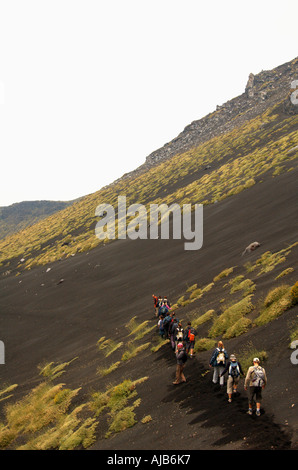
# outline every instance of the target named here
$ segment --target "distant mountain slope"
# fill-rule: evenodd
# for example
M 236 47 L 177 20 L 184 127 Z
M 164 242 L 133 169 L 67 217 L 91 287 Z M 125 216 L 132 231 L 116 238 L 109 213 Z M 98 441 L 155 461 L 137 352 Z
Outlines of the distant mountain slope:
M 7 236 L 17 232 L 29 226 L 34 224 L 40 220 L 47 217 L 52 214 L 61 210 L 70 205 L 73 201 L 68 202 L 43 200 L 41 201 L 26 201 L 12 204 L 12 205 L 4 207 L 0 207 L 0 238 L 4 238 Z

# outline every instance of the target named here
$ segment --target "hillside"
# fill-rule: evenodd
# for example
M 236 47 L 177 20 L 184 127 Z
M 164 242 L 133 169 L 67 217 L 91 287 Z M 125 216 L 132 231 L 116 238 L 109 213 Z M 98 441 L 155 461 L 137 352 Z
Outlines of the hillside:
M 256 91 L 251 99 L 250 95 L 232 100 L 236 115 L 229 118 L 224 112 L 230 106 L 225 106 L 213 115 L 206 118 L 209 124 L 205 126 L 205 131 L 194 132 L 202 143 L 185 151 L 184 140 L 175 147 L 175 155 L 169 160 L 164 155 L 164 149 L 159 150 L 158 164 L 154 163 L 156 158 L 148 157 L 145 166 L 97 192 L 84 197 L 60 212 L 0 242 L 0 263 L 5 270 L 30 268 L 39 264 L 44 264 L 92 249 L 100 243 L 99 239 L 93 236 L 96 223 L 95 209 L 101 203 L 107 203 L 116 207 L 118 195 L 126 194 L 127 204 L 138 203 L 147 205 L 157 203 L 194 203 L 210 204 L 237 193 L 250 186 L 261 181 L 268 173 L 274 176 L 292 169 L 297 156 L 297 128 L 298 116 L 295 112 L 297 107 L 291 104 L 291 82 L 297 74 L 298 60 L 294 59 L 291 63 L 282 66 L 283 74 L 279 67 L 270 73 L 278 78 L 272 86 L 271 81 L 265 82 L 268 88 L 268 97 L 260 102 Z M 236 106 L 237 101 L 241 102 L 246 98 L 248 110 L 241 113 L 242 106 Z M 195 124 L 196 129 L 203 125 L 204 119 Z M 210 126 L 217 128 L 218 132 L 209 133 Z M 266 87 L 262 81 L 262 92 L 266 93 Z M 221 127 L 220 122 L 225 123 L 226 132 Z M 25 263 L 19 264 L 20 259 L 25 259 Z M 259 83 L 256 75 L 254 82 Z
M 5 363 L 0 370 L 0 445 L 5 449 L 60 449 L 85 448 L 102 450 L 131 449 L 185 450 L 220 449 L 298 449 L 297 365 L 291 362 L 291 341 L 298 339 L 297 255 L 298 251 L 297 228 L 297 135 L 298 115 L 292 112 L 289 90 L 286 85 L 280 87 L 274 103 L 269 101 L 261 111 L 251 110 L 243 121 L 229 126 L 222 134 L 210 136 L 196 145 L 149 165 L 82 199 L 71 206 L 0 242 L 1 266 L 0 284 L 1 338 L 5 346 Z M 130 203 L 204 204 L 204 244 L 199 251 L 184 251 L 184 240 L 130 239 L 101 242 L 94 235 L 96 206 L 102 202 L 116 205 L 118 195 L 125 195 Z M 263 394 L 261 417 L 247 416 L 247 396 L 241 380 L 237 396 L 228 404 L 225 390 L 212 385 L 212 372 L 209 366 L 210 356 L 219 339 L 223 340 L 227 351 L 237 355 L 246 370 L 255 355 L 260 357 L 268 375 L 268 384 Z M 159 339 L 151 294 L 167 295 L 184 327 L 189 319 L 197 328 L 196 357 L 188 360 L 185 369 L 186 383 L 174 387 L 175 358 L 168 342 Z M 256 251 L 242 255 L 245 248 L 254 240 L 262 244 Z M 297 72 L 297 60 L 285 66 L 292 76 Z
M 9 206 L 4 207 L 0 207 L 0 239 L 2 239 L 9 235 L 16 233 L 32 225 L 54 213 L 63 209 L 75 201 L 68 202 L 54 201 L 23 201 L 25 202 L 15 203 Z

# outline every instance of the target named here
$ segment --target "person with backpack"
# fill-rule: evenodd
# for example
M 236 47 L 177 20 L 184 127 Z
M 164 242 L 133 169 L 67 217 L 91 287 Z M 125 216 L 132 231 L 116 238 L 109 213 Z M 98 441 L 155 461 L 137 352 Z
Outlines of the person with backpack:
M 182 382 L 186 382 L 186 379 L 183 372 L 187 359 L 187 354 L 185 349 L 183 343 L 179 342 L 177 346 L 176 357 L 177 362 L 176 367 L 176 378 L 173 384 L 176 385 Z
M 178 343 L 182 342 L 184 337 L 184 332 L 181 321 L 180 323 L 179 321 L 177 327 L 176 325 L 175 336 L 175 352 L 177 351 L 177 347 Z
M 155 312 L 155 316 L 158 317 L 158 311 L 159 307 L 158 304 L 158 297 L 153 294 L 152 296 L 153 298 Z
M 209 366 L 214 368 L 213 378 L 212 380 L 214 384 L 217 384 L 219 378 L 219 382 L 222 387 L 224 384 L 224 377 L 225 376 L 221 375 L 225 368 L 226 360 L 227 362 L 228 356 L 227 352 L 225 349 L 222 341 L 218 341 L 218 346 L 214 351 L 211 357 L 210 361 Z
M 160 334 L 161 338 L 164 338 L 165 332 L 164 327 L 164 323 L 163 325 L 164 320 L 163 315 L 160 315 L 158 323 L 159 332 L 159 336 Z
M 163 323 L 163 327 L 165 332 L 165 337 L 166 339 L 169 338 L 169 329 L 172 318 L 168 311 L 167 312 L 164 317 Z
M 169 310 L 169 308 L 161 301 L 163 300 L 160 300 L 159 305 L 158 313 L 159 315 L 163 315 L 165 317 L 167 314 Z
M 260 361 L 256 356 L 253 360 L 253 366 L 249 367 L 245 380 L 244 387 L 246 391 L 248 388 L 248 403 L 249 405 L 248 414 L 252 416 L 253 410 L 253 402 L 255 396 L 256 404 L 256 415 L 260 417 L 260 412 L 262 397 L 262 390 L 267 384 L 267 378 L 266 374 L 265 369 L 260 366 Z
M 163 303 L 169 310 L 171 306 L 169 300 L 168 301 L 167 297 L 166 295 L 163 299 Z
M 185 330 L 184 339 L 184 340 L 186 344 L 186 351 L 188 355 L 189 353 L 190 358 L 193 358 L 194 354 L 195 337 L 197 334 L 197 332 L 194 327 L 191 326 L 191 322 L 189 321 Z
M 230 360 L 223 371 L 219 376 L 219 377 L 224 376 L 225 373 L 228 372 L 227 386 L 228 402 L 231 403 L 232 401 L 232 393 L 236 393 L 238 384 L 239 383 L 240 375 L 244 375 L 241 365 L 239 361 L 237 361 L 236 356 L 233 354 L 230 355 Z
M 176 313 L 171 313 L 171 317 L 172 317 L 169 327 L 169 333 L 171 345 L 172 349 L 175 350 L 175 346 L 176 330 L 178 326 L 178 319 L 176 319 L 175 314 Z

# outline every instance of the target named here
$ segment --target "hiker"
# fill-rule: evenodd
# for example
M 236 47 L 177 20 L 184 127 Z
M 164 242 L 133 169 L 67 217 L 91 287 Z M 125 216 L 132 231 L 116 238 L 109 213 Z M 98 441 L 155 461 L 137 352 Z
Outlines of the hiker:
M 191 359 L 194 355 L 195 336 L 197 335 L 197 331 L 191 326 L 191 322 L 189 321 L 185 330 L 184 336 L 184 340 L 186 344 L 186 351 L 190 356 Z
M 175 317 L 175 313 L 172 317 L 172 319 L 169 326 L 169 335 L 172 349 L 175 350 L 175 335 L 176 329 L 178 325 L 178 321 Z
M 167 296 L 165 296 L 163 300 L 163 304 L 169 309 L 170 309 L 170 303 L 168 299 L 167 300 Z
M 158 297 L 153 294 L 152 297 L 154 302 L 155 316 L 158 317 Z
M 230 355 L 230 360 L 223 371 L 219 376 L 220 377 L 224 376 L 225 373 L 228 372 L 227 386 L 228 402 L 231 403 L 232 401 L 232 394 L 237 392 L 237 388 L 241 374 L 244 375 L 241 365 L 239 361 L 237 361 L 236 356 L 233 354 Z
M 253 360 L 253 366 L 249 367 L 245 380 L 244 387 L 245 390 L 249 389 L 248 392 L 248 401 L 249 405 L 248 414 L 252 416 L 253 410 L 253 402 L 255 396 L 256 404 L 256 415 L 260 417 L 260 410 L 262 398 L 262 390 L 266 386 L 267 382 L 267 378 L 266 374 L 265 369 L 260 366 L 260 360 L 256 356 Z
M 159 303 L 159 307 L 158 314 L 161 315 L 166 316 L 167 312 L 168 314 L 169 309 L 164 303 L 160 297 Z
M 169 333 L 171 345 L 172 349 L 175 350 L 175 346 L 176 332 L 178 325 L 178 320 L 175 316 L 175 315 L 174 311 L 171 315 L 172 319 L 169 326 Z
M 164 318 L 163 315 L 160 315 L 158 323 L 159 333 L 159 335 L 163 338 L 164 338 L 165 332 L 163 322 Z
M 165 338 L 168 338 L 169 336 L 169 329 L 172 318 L 168 311 L 164 317 L 163 324 L 165 334 Z
M 157 305 L 157 307 L 159 310 L 162 305 L 162 299 L 160 295 L 158 298 Z
M 173 384 L 178 384 L 182 382 L 186 382 L 186 380 L 183 372 L 187 358 L 187 354 L 184 347 L 183 343 L 179 342 L 177 346 L 176 357 L 177 361 L 176 368 L 176 378 Z
M 226 350 L 225 349 L 222 341 L 218 341 L 218 346 L 214 351 L 210 360 L 210 362 L 209 366 L 214 368 L 213 378 L 212 380 L 215 385 L 218 381 L 218 377 L 219 378 L 219 382 L 222 387 L 224 384 L 224 376 L 222 375 L 220 376 L 223 372 L 225 368 L 226 360 L 228 359 L 228 355 Z
M 175 336 L 175 353 L 177 350 L 177 346 L 179 342 L 183 341 L 184 336 L 184 332 L 181 321 L 180 323 L 179 321 L 177 327 L 176 325 Z

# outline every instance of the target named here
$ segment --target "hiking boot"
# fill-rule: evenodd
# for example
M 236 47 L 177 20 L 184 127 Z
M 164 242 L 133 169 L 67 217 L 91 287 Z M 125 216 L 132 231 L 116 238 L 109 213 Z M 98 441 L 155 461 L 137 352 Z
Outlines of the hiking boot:
M 176 385 L 180 383 L 181 382 L 174 381 L 173 384 Z
M 260 414 L 261 414 L 259 409 L 257 409 L 256 412 L 256 416 L 260 416 Z
M 250 409 L 246 412 L 250 415 L 252 415 L 253 411 L 252 413 L 252 409 L 248 408 Z
M 228 402 L 231 403 L 232 401 L 231 397 L 230 399 L 229 397 Z

